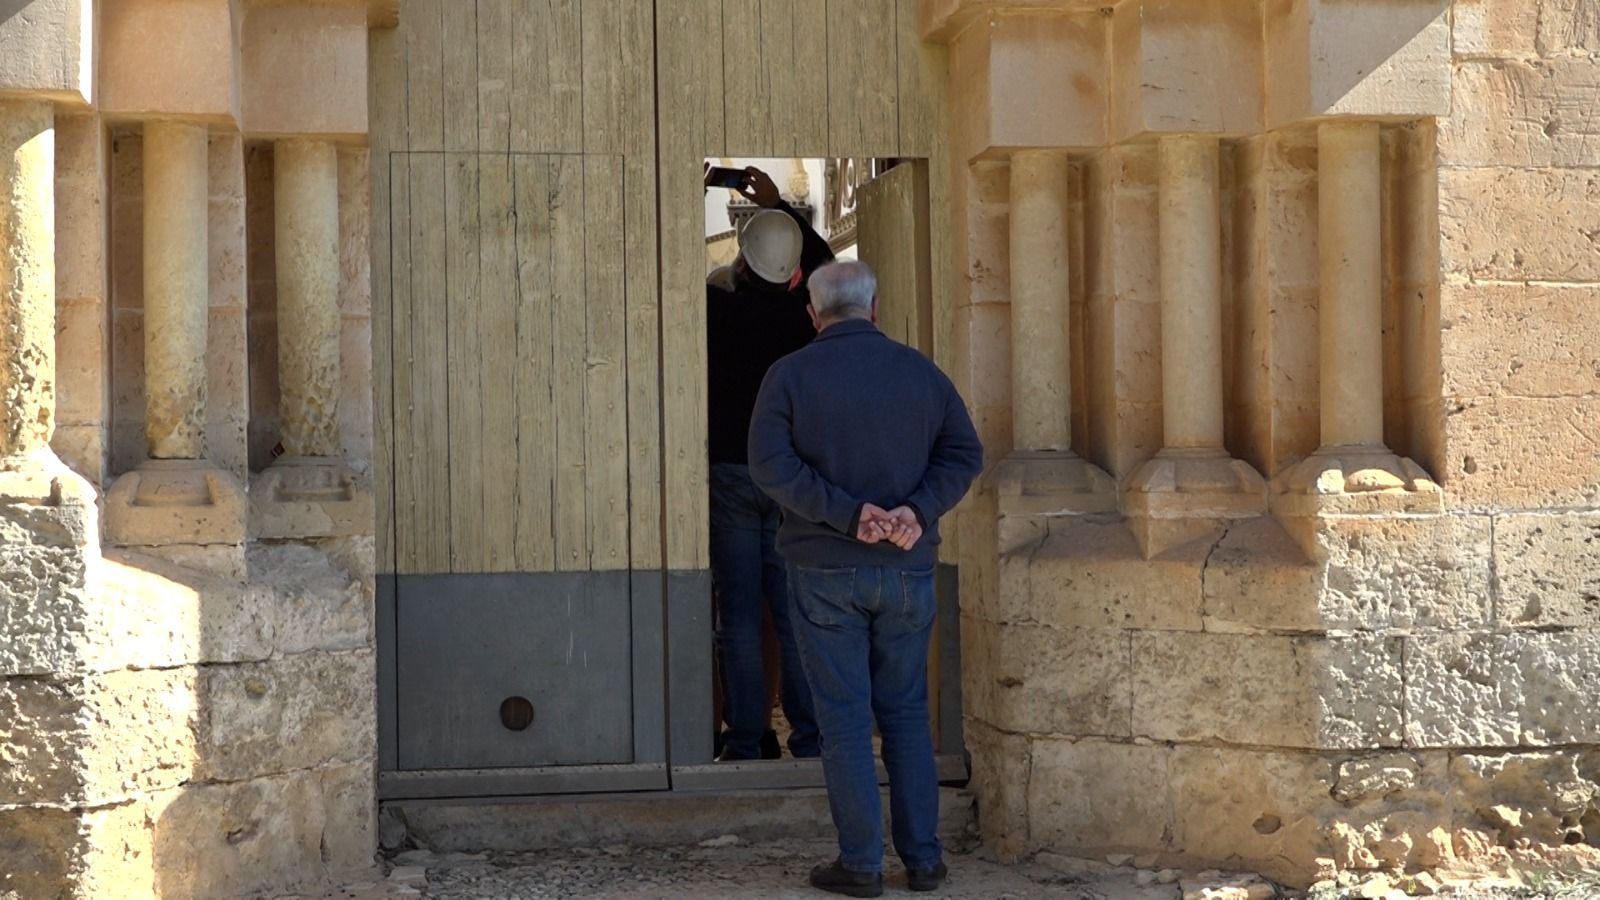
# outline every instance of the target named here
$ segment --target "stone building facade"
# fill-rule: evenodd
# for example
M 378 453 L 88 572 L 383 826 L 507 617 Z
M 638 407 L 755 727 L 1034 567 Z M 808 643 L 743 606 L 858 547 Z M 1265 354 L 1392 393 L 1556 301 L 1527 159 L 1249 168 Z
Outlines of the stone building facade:
M 815 0 L 830 29 L 858 26 L 851 11 L 884 8 L 930 97 L 939 358 L 962 388 L 990 450 L 990 471 L 959 512 L 944 559 L 959 566 L 965 733 L 983 837 L 1009 859 L 1046 851 L 1258 869 L 1291 883 L 1375 868 L 1486 870 L 1593 864 L 1600 855 L 1600 190 L 1600 12 L 1590 0 Z M 368 30 L 404 28 L 410 0 L 0 0 L 0 897 L 221 897 L 294 886 L 371 864 L 376 843 L 375 464 L 385 420 L 373 410 L 373 270 L 373 173 L 388 163 L 366 149 L 384 103 L 368 100 Z M 721 28 L 721 10 L 788 9 L 787 0 L 581 0 L 663 27 Z M 705 147 L 660 168 L 659 224 L 673 222 Z M 696 318 L 695 281 L 656 284 L 665 330 Z M 668 432 L 696 398 L 677 381 L 658 392 Z M 666 503 L 697 486 L 692 465 L 660 478 Z M 628 101 L 681 102 L 665 82 Z M 826 155 L 897 155 L 854 145 Z

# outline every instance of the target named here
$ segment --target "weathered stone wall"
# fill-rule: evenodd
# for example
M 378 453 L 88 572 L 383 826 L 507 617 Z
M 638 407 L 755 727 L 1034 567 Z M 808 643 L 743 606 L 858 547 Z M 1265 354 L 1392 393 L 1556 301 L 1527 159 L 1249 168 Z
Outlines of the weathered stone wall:
M 44 634 L 0 665 L 0 736 L 9 757 L 0 786 L 0 895 L 226 897 L 307 882 L 371 864 L 374 841 L 373 764 L 372 548 L 370 538 L 319 547 L 253 546 L 248 583 L 207 577 L 155 558 L 119 552 L 85 562 L 83 547 L 94 540 L 77 529 L 33 529 L 35 585 L 6 584 L 44 602 L 9 624 L 8 633 L 23 636 L 47 622 L 63 623 L 67 634 Z M 60 536 L 53 550 L 40 539 L 52 530 Z
M 1393 18 L 1391 64 L 1416 76 L 1403 91 L 1346 94 L 1329 113 L 1416 105 L 1381 125 L 1382 442 L 1438 481 L 1443 494 L 1372 494 L 1318 513 L 1281 501 L 1298 463 L 1319 448 L 1321 299 L 1327 288 L 1318 249 L 1321 164 L 1316 123 L 1264 120 L 1223 125 L 1221 191 L 1226 449 L 1273 484 L 1270 514 L 1224 521 L 1205 539 L 1150 550 L 1120 513 L 1073 493 L 1041 516 L 1042 501 L 992 478 L 961 510 L 964 698 L 984 835 L 1009 857 L 1042 851 L 1255 868 L 1301 885 L 1339 871 L 1524 869 L 1600 862 L 1600 513 L 1600 343 L 1600 247 L 1593 232 L 1600 201 L 1600 21 L 1591 5 L 1571 0 L 1461 0 L 1453 5 L 1401 2 L 1356 5 Z M 1071 216 L 1082 216 L 1084 282 L 1064 305 L 1065 327 L 1084 357 L 1072 388 L 1073 449 L 1122 484 L 1163 446 L 1161 291 L 1156 142 L 1120 139 L 1084 124 L 1041 138 L 1021 126 L 1000 135 L 1004 106 L 1032 101 L 1023 86 L 1040 45 L 1110 69 L 1112 83 L 1181 90 L 1148 54 L 1139 80 L 1092 38 L 1045 22 L 1078 14 L 958 10 L 931 33 L 952 41 L 957 157 L 974 160 L 955 180 L 957 238 L 967 244 L 957 306 L 957 376 L 996 462 L 1011 454 L 1013 392 L 1033 389 L 1011 369 L 1007 154 L 1031 143 L 1068 145 L 1077 170 Z M 1372 53 L 1342 24 L 1348 49 L 1335 42 L 1312 62 Z M 1444 74 L 1449 76 L 1449 107 L 1423 115 Z M 1083 81 L 1083 102 L 1127 103 Z M 1272 80 L 1285 49 L 1268 45 L 1265 71 Z M 1212 107 L 1191 97 L 1201 121 Z
M 342 358 L 337 400 L 341 446 L 359 470 L 371 455 L 370 359 L 364 327 L 370 301 L 365 133 L 365 2 L 277 4 L 252 31 L 249 8 L 228 0 L 113 5 L 96 18 L 77 0 L 26 0 L 0 17 L 0 96 L 0 131 L 0 212 L 0 322 L 0 369 L 11 401 L 1 413 L 13 438 L 0 447 L 0 897 L 230 897 L 280 891 L 372 865 L 375 842 L 374 554 L 370 510 L 347 502 L 337 531 L 313 514 L 295 540 L 247 539 L 242 487 L 250 472 L 246 439 L 252 417 L 247 296 L 256 261 L 247 252 L 246 148 L 300 132 L 339 142 L 338 241 L 339 296 L 315 297 L 345 312 L 347 325 L 325 339 Z M 292 85 L 241 85 L 240 42 L 251 40 L 252 68 L 293 67 L 304 77 Z M 146 428 L 154 421 L 183 430 L 181 447 Z M 192 154 L 148 152 L 156 137 Z M 145 194 L 151 167 L 168 190 Z M 342 100 L 312 109 L 307 92 Z M 277 526 L 314 503 L 282 511 Z

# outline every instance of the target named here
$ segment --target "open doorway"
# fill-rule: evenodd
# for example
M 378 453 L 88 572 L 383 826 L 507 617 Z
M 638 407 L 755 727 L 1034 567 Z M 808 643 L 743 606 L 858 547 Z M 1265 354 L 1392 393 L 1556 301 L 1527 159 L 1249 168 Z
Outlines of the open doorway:
M 708 158 L 705 200 L 705 257 L 708 297 L 708 383 L 714 638 L 711 684 L 715 763 L 699 767 L 674 760 L 674 788 L 811 786 L 823 783 L 814 724 L 807 722 L 808 698 L 781 608 L 784 592 L 781 563 L 771 546 L 777 511 L 751 511 L 766 498 L 753 495 L 743 469 L 743 437 L 765 364 L 806 344 L 813 332 L 805 312 L 805 278 L 831 259 L 860 259 L 873 267 L 879 278 L 879 325 L 886 334 L 933 356 L 933 328 L 927 163 L 912 159 L 832 159 Z M 931 722 L 943 780 L 964 781 L 967 768 L 961 740 L 957 616 L 953 586 L 943 596 L 928 667 Z M 763 274 L 761 260 L 741 257 L 741 236 L 759 216 L 791 218 L 799 227 L 798 267 L 784 284 L 780 275 Z

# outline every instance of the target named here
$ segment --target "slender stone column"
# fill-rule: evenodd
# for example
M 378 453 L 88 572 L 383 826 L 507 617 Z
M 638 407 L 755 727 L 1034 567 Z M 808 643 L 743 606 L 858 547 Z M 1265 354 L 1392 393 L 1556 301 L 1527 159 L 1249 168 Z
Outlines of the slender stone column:
M 70 531 L 93 553 L 98 549 L 94 490 L 60 461 L 49 445 L 55 428 L 56 396 L 55 138 L 53 105 L 34 100 L 0 100 L 0 506 L 54 507 L 55 529 Z M 0 608 L 7 600 L 6 585 L 0 582 Z M 41 598 L 29 595 L 27 601 L 37 603 Z
M 208 248 L 209 190 L 209 129 L 203 124 L 169 119 L 146 122 L 143 133 L 143 203 L 145 431 L 149 461 L 116 480 L 107 496 L 107 539 L 113 544 L 144 547 L 192 566 L 242 578 L 246 497 L 234 477 L 207 461 L 205 435 L 210 267 Z
M 204 125 L 172 121 L 147 123 L 143 140 L 144 190 L 144 310 L 146 418 L 145 427 L 149 455 L 154 459 L 201 460 L 205 454 L 206 359 L 209 290 L 208 241 L 208 132 Z
M 1224 445 L 1222 356 L 1221 221 L 1218 181 L 1219 144 L 1216 138 L 1193 136 L 1163 137 L 1159 143 L 1159 247 L 1162 339 L 1163 447 L 1220 450 Z
M 1319 225 L 1321 444 L 1325 446 L 1383 446 L 1380 163 L 1379 130 L 1376 122 L 1327 122 L 1319 126 Z
M 1070 261 L 1070 166 L 1065 150 L 1019 150 L 1010 157 L 1009 212 L 1012 421 L 1013 451 L 994 473 L 1001 514 L 1011 518 L 1109 511 L 1115 508 L 1115 485 L 1108 475 L 1076 455 L 1071 448 Z
M 1135 472 L 1130 482 L 1127 510 L 1130 523 L 1147 557 L 1212 534 L 1230 519 L 1260 515 L 1266 508 L 1266 483 L 1250 464 L 1232 458 L 1225 448 L 1224 433 L 1221 255 L 1222 251 L 1218 138 L 1207 135 L 1170 135 L 1159 139 L 1159 261 L 1161 286 L 1163 449 Z
M 1013 446 L 1019 450 L 1071 451 L 1071 382 L 1069 322 L 1070 267 L 1068 237 L 1070 170 L 1065 152 L 1025 151 L 1012 154 L 1010 169 L 1010 220 Z
M 341 384 L 338 293 L 339 277 L 337 150 L 332 144 L 320 141 L 279 140 L 274 147 L 276 280 L 279 367 L 284 447 L 290 456 L 331 457 L 339 455 L 338 402 Z
M 1394 454 L 1384 443 L 1383 423 L 1381 155 L 1379 125 L 1373 121 L 1337 120 L 1318 125 L 1318 183 L 1320 449 L 1279 477 L 1274 488 L 1273 509 L 1284 517 L 1313 517 L 1324 512 L 1354 513 L 1407 511 L 1424 512 L 1442 509 L 1442 493 L 1426 472 L 1412 461 Z M 1290 530 L 1307 547 L 1315 546 L 1314 528 L 1293 525 Z
M 274 144 L 275 236 L 279 376 L 283 443 L 286 453 L 254 481 L 251 496 L 251 528 L 258 537 L 283 538 L 325 537 L 370 532 L 373 517 L 372 494 L 342 462 L 338 407 L 342 386 L 339 295 L 340 271 L 337 147 L 323 140 L 283 139 Z
M 26 459 L 48 452 L 54 420 L 55 312 L 54 129 L 53 108 L 49 103 L 32 101 L 0 101 L 0 460 L 10 460 L 5 468 L 19 468 Z

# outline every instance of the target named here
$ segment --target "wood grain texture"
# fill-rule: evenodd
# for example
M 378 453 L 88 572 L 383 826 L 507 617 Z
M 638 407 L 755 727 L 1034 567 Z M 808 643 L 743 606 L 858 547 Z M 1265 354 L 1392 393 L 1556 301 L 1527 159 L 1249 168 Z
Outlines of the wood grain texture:
M 406 103 L 404 88 L 404 42 L 397 30 L 372 31 L 369 47 L 369 106 L 372 111 L 369 160 L 371 171 L 372 200 L 370 214 L 372 293 L 372 380 L 374 415 L 373 468 L 372 474 L 375 499 L 375 563 L 378 574 L 395 573 L 394 458 L 394 418 L 393 309 L 391 217 L 392 201 L 391 152 L 405 143 Z
M 480 444 L 483 535 L 482 572 L 516 572 L 516 520 L 519 474 L 517 380 L 518 363 L 517 230 L 519 211 L 516 205 L 514 158 L 509 155 L 484 155 L 479 158 L 478 224 L 479 230 L 479 343 L 482 391 Z
M 410 281 L 409 354 L 406 374 L 410 380 L 409 431 L 401 432 L 409 445 L 410 498 L 405 511 L 411 521 L 409 563 L 401 571 L 415 574 L 450 571 L 450 461 L 447 347 L 448 312 L 446 231 L 439 224 L 445 221 L 445 156 L 441 153 L 413 153 L 409 162 L 409 230 L 408 265 Z
M 515 40 L 523 4 L 518 0 L 477 0 L 477 122 L 478 150 L 508 153 L 512 150 L 513 90 L 516 69 Z
M 653 0 L 627 0 L 621 5 L 618 26 L 621 36 L 623 111 L 624 224 L 626 269 L 626 326 L 630 563 L 635 570 L 659 568 L 663 561 L 660 354 L 660 322 L 657 209 L 655 26 Z
M 407 114 L 407 134 L 406 149 L 416 151 L 443 150 L 445 121 L 444 103 L 443 44 L 444 38 L 443 17 L 445 0 L 408 0 L 405 9 L 405 64 L 404 79 Z
M 556 449 L 554 509 L 557 571 L 580 571 L 589 568 L 590 547 L 587 498 L 587 318 L 585 306 L 585 221 L 583 164 L 580 156 L 552 156 L 549 165 L 549 202 L 552 248 L 550 303 L 553 317 L 555 441 Z
M 629 563 L 628 530 L 628 437 L 626 365 L 626 314 L 623 218 L 623 174 L 620 158 L 586 154 L 583 159 L 585 289 L 582 307 L 586 315 L 587 355 L 585 361 L 585 503 L 588 519 L 589 567 L 608 570 L 626 568 Z
M 550 167 L 547 157 L 520 155 L 512 159 L 512 190 L 516 212 L 514 220 L 514 296 L 516 307 L 516 371 L 514 388 L 517 429 L 517 466 L 515 534 L 517 568 L 522 571 L 555 571 L 555 539 L 554 534 L 556 453 L 554 395 L 554 327 L 552 293 L 553 247 L 549 207 Z
M 574 153 L 583 152 L 583 113 L 582 12 L 579 0 L 521 0 L 515 6 L 512 54 L 511 144 L 513 151 L 543 153 Z
M 703 155 L 721 156 L 722 106 L 706 104 L 707 72 L 704 58 L 720 41 L 708 43 L 704 32 L 721 10 L 717 0 L 688 0 L 678 3 L 656 5 L 657 21 L 660 225 L 663 476 L 666 565 L 669 570 L 705 570 L 708 564 L 705 360 L 704 205 L 701 166 Z M 721 80 L 720 57 L 714 78 L 719 89 Z
M 451 572 L 486 572 L 483 461 L 484 436 L 483 429 L 482 337 L 480 326 L 479 156 L 475 153 L 446 153 L 445 217 L 447 314 L 446 325 L 448 416 L 446 438 L 449 445 L 449 481 Z
M 446 0 L 442 21 L 444 149 L 456 151 L 477 151 L 479 142 L 479 52 L 477 15 L 478 3 Z
M 898 37 L 896 0 L 827 0 L 829 141 L 832 157 L 893 157 L 899 154 L 898 91 Z

